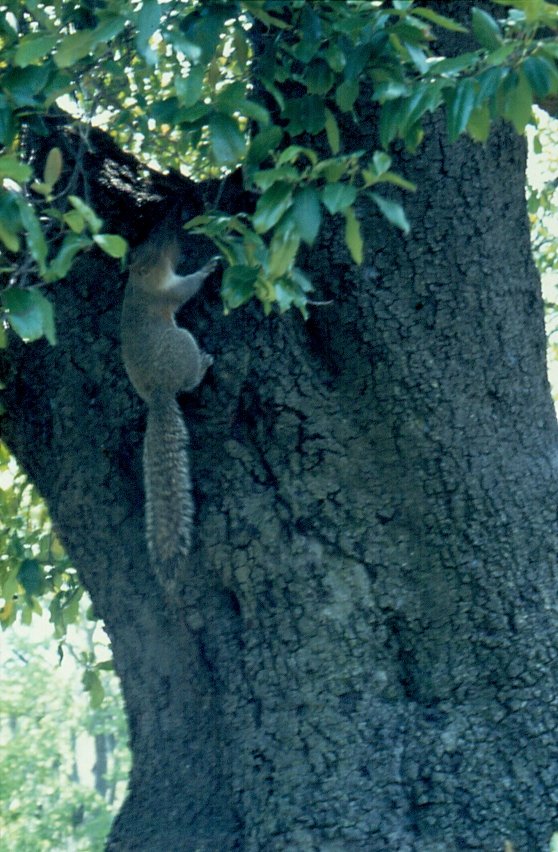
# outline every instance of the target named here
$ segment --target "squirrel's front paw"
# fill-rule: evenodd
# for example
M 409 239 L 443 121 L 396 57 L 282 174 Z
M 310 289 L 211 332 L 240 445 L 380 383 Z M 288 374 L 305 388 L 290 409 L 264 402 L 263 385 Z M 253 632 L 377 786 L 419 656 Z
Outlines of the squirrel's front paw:
M 206 277 L 213 273 L 216 269 L 218 265 L 221 260 L 221 256 L 215 256 L 203 267 L 202 271 Z

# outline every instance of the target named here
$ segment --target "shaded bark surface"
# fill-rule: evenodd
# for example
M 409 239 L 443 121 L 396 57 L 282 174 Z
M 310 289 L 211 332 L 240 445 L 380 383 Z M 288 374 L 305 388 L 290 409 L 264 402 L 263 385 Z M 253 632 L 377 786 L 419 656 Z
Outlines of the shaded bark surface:
M 124 280 L 115 264 L 95 254 L 82 259 L 67 281 L 54 287 L 60 343 L 12 347 L 4 436 L 40 488 L 111 638 L 127 707 L 134 760 L 129 797 L 115 823 L 108 850 L 244 850 L 397 850 L 403 852 L 503 849 L 506 839 L 518 850 L 544 849 L 555 824 L 558 797 L 556 604 L 556 424 L 545 372 L 545 341 L 539 284 L 531 259 L 523 189 L 524 145 L 502 126 L 484 147 L 464 141 L 450 147 L 436 125 L 415 157 L 401 158 L 406 175 L 418 183 L 417 194 L 404 200 L 414 230 L 405 239 L 365 204 L 359 210 L 366 239 L 366 260 L 360 269 L 348 262 L 341 218 L 333 219 L 305 263 L 326 306 L 315 307 L 307 324 L 295 315 L 265 318 L 252 305 L 223 317 L 215 279 L 189 307 L 186 322 L 216 363 L 200 389 L 182 401 L 189 432 L 197 514 L 192 557 L 182 568 L 180 600 L 165 602 L 147 563 L 144 541 L 141 448 L 145 411 L 124 376 L 118 353 L 118 315 Z M 115 189 L 106 218 L 135 232 L 130 197 Z M 211 248 L 202 244 L 188 250 L 190 269 L 208 259 Z

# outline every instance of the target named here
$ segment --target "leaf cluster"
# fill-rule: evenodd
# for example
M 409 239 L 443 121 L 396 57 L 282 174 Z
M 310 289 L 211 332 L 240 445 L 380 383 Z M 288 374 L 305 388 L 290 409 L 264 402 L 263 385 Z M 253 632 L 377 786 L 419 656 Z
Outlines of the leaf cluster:
M 4 521 L 0 534 L 0 597 L 4 602 L 0 610 L 0 623 L 3 630 L 17 620 L 24 624 L 31 624 L 34 615 L 39 616 L 44 612 L 42 602 L 47 601 L 55 635 L 60 641 L 64 638 L 68 625 L 75 623 L 79 616 L 79 607 L 84 591 L 70 562 L 55 534 L 44 503 L 36 489 L 18 467 L 5 445 L 0 443 L 0 514 Z
M 27 252 L 43 282 L 64 278 L 76 254 L 95 244 L 120 257 L 124 249 L 115 236 L 102 234 L 87 203 L 59 184 L 52 178 L 61 167 L 58 153 L 52 151 L 43 175 L 36 177 L 18 155 L 23 126 L 41 133 L 41 121 L 55 103 L 81 124 L 105 126 L 117 143 L 148 163 L 204 178 L 242 167 L 245 188 L 256 196 L 255 210 L 231 217 L 212 209 L 189 226 L 212 237 L 228 262 L 222 292 L 226 311 L 257 297 L 267 312 L 298 307 L 305 316 L 313 284 L 297 265 L 301 247 L 314 245 L 325 216 L 341 216 L 349 255 L 358 264 L 365 255 L 358 214 L 363 202 L 371 201 L 388 221 L 406 234 L 410 227 L 398 194 L 415 187 L 392 167 L 391 147 L 397 140 L 413 152 L 423 139 L 425 116 L 443 108 L 450 142 L 464 133 L 483 144 L 494 121 L 503 117 L 521 134 L 530 120 L 533 103 L 558 95 L 557 6 L 542 0 L 500 0 L 501 17 L 472 5 L 470 20 L 464 23 L 411 0 L 319 0 L 225 0 L 160 3 L 155 0 L 106 0 L 102 3 L 57 0 L 47 5 L 35 0 L 6 1 L 1 29 L 0 96 L 0 174 L 6 175 L 0 195 L 0 237 L 9 255 L 21 251 L 21 234 L 25 234 Z M 349 128 L 369 119 L 371 103 L 377 118 L 378 151 L 354 150 Z M 453 57 L 438 51 L 443 30 L 472 37 L 476 47 Z M 19 304 L 4 306 L 9 323 L 20 332 L 12 316 L 27 309 Z M 31 314 L 45 316 L 46 307 L 32 296 Z M 49 319 L 44 319 L 42 332 L 48 336 Z

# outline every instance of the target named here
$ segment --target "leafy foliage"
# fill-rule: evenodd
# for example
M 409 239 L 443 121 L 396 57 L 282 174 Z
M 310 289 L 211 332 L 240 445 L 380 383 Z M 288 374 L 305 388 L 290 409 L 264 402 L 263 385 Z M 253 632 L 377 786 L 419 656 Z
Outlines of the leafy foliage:
M 1 701 L 0 732 L 3 744 L 0 784 L 2 848 L 7 852 L 63 849 L 102 850 L 114 814 L 122 799 L 129 763 L 123 707 L 116 688 L 116 680 L 104 679 L 107 698 L 102 709 L 92 709 L 80 690 L 75 667 L 68 656 L 63 667 L 56 666 L 45 642 L 20 635 L 15 631 L 4 645 L 2 659 L 3 684 Z M 106 752 L 106 771 L 92 775 L 91 766 L 94 760 L 101 764 Z
M 63 641 L 68 625 L 75 622 L 79 614 L 79 604 L 83 591 L 76 574 L 52 529 L 45 505 L 38 493 L 18 467 L 4 445 L 0 444 L 0 513 L 5 523 L 0 530 L 0 596 L 5 600 L 0 612 L 0 623 L 4 629 L 18 619 L 21 623 L 30 624 L 34 615 L 41 615 L 43 611 L 40 599 L 48 602 L 50 617 L 57 638 Z
M 73 849 L 101 850 L 122 793 L 129 766 L 124 713 L 106 637 L 100 641 L 99 626 L 90 608 L 86 609 L 86 597 L 76 573 L 53 532 L 45 504 L 4 447 L 0 443 L 0 513 L 5 524 L 0 533 L 0 622 L 4 630 L 10 625 L 9 638 L 2 645 L 2 694 L 0 700 L 0 735 L 4 744 L 0 783 L 3 849 L 16 851 L 66 848 L 68 837 L 73 837 Z M 104 744 L 110 753 L 105 773 L 95 783 L 80 780 L 78 751 L 86 733 L 98 749 Z M 58 666 L 47 660 L 54 650 L 47 639 L 49 621 L 57 643 Z M 17 628 L 21 626 L 33 628 L 25 639 Z
M 43 118 L 58 106 L 86 133 L 87 125 L 105 126 L 118 144 L 148 163 L 198 176 L 219 175 L 242 166 L 245 188 L 258 196 L 255 212 L 231 217 L 211 209 L 192 226 L 212 237 L 228 262 L 222 292 L 226 311 L 257 297 L 267 312 L 297 306 L 305 316 L 312 284 L 296 266 L 301 246 L 315 244 L 324 215 L 344 217 L 347 246 L 353 261 L 360 264 L 364 255 L 358 215 L 360 198 L 369 193 L 387 221 L 406 234 L 409 226 L 397 193 L 414 187 L 391 168 L 389 148 L 398 139 L 412 152 L 422 142 L 424 117 L 443 107 L 450 141 L 465 133 L 483 143 L 495 118 L 506 118 L 521 134 L 530 120 L 532 103 L 558 93 L 557 6 L 542 0 L 499 0 L 503 15 L 497 19 L 474 5 L 467 26 L 412 0 L 359 0 L 308 2 L 304 0 L 189 0 L 180 4 L 161 4 L 153 0 L 106 0 L 101 4 L 55 0 L 47 5 L 33 0 L 7 0 L 0 25 L 0 143 L 5 147 L 0 159 L 0 239 L 5 249 L 4 273 L 13 288 L 36 293 L 33 275 L 52 283 L 66 276 L 76 255 L 96 245 L 116 258 L 124 256 L 125 244 L 115 235 L 107 235 L 86 200 L 71 194 L 71 181 L 58 150 L 52 149 L 40 176 L 20 156 L 23 127 L 44 134 Z M 5 298 L 2 302 L 7 322 L 28 341 L 41 333 L 53 341 L 53 326 L 41 300 L 29 295 L 24 309 L 19 296 L 19 315 Z M 351 149 L 350 125 L 359 121 L 361 101 L 372 98 L 378 108 L 379 149 L 372 153 Z M 437 34 L 443 30 L 462 34 L 469 29 L 477 47 L 455 57 L 438 54 Z M 23 239 L 29 262 L 22 264 Z

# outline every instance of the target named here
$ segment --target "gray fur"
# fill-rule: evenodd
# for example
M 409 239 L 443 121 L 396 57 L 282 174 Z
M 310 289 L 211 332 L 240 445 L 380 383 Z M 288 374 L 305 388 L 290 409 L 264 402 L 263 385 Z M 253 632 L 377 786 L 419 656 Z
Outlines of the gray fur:
M 122 310 L 121 332 L 123 361 L 135 390 L 149 406 L 144 444 L 144 463 L 146 535 L 151 563 L 166 591 L 174 590 L 175 559 L 187 557 L 190 549 L 194 511 L 188 453 L 188 434 L 176 397 L 176 393 L 195 390 L 214 358 L 200 350 L 193 334 L 175 325 L 175 312 L 198 291 L 206 278 L 215 268 L 219 258 L 215 258 L 194 274 L 187 276 L 175 276 L 174 264 L 177 253 L 175 244 L 160 245 L 152 241 L 139 248 L 132 262 Z

